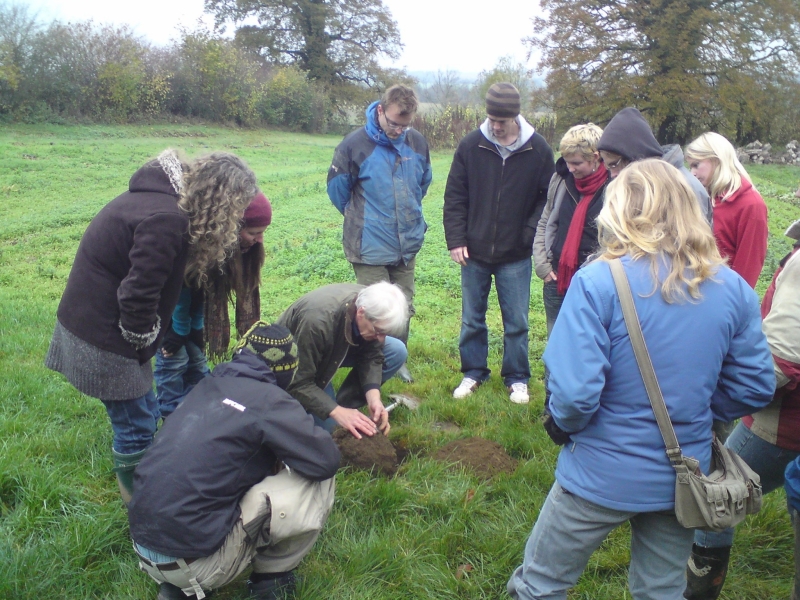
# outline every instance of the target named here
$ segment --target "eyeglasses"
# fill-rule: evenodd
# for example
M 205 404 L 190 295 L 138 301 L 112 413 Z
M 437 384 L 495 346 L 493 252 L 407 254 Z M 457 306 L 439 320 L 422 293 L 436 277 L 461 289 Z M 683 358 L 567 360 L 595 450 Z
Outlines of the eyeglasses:
M 611 163 L 604 161 L 607 169 L 615 169 L 621 166 L 624 161 L 624 157 L 621 157 L 612 163 Z
M 404 132 L 411 128 L 411 124 L 406 125 L 402 125 L 395 122 L 388 118 L 388 117 L 382 108 L 381 113 L 387 125 L 387 129 L 395 131 Z

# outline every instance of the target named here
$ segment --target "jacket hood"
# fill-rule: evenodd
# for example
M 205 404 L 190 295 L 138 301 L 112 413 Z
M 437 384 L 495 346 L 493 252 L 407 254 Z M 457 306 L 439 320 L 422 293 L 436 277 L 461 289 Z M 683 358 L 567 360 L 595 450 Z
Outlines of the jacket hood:
M 390 139 L 380 127 L 378 121 L 377 107 L 380 102 L 375 100 L 365 111 L 366 119 L 365 129 L 371 140 L 377 144 L 385 146 L 391 146 L 394 144 L 400 144 L 405 142 L 406 132 L 404 132 L 394 140 Z
M 566 179 L 570 174 L 569 170 L 563 157 L 559 157 L 555 164 L 555 168 L 556 172 L 562 179 Z
M 663 154 L 662 148 L 655 138 L 649 125 L 637 108 L 629 107 L 618 112 L 611 120 L 605 128 L 598 144 L 598 150 L 610 152 L 621 156 L 630 162 L 636 161 L 648 158 L 661 158 Z
M 129 180 L 129 192 L 157 192 L 179 197 L 183 186 L 183 171 L 181 163 L 174 151 L 168 149 L 161 153 L 158 158 L 150 161 L 137 170 Z
M 266 362 L 247 348 L 243 348 L 236 354 L 234 354 L 231 361 L 217 365 L 212 372 L 212 376 L 219 377 L 241 377 L 258 380 L 265 383 L 269 383 L 277 386 L 277 381 L 276 377 Z
M 684 168 L 684 154 L 679 144 L 662 145 L 662 159 L 679 169 Z
M 528 142 L 535 132 L 535 128 L 520 114 L 517 118 L 517 122 L 520 128 L 520 132 L 518 138 L 514 143 L 507 147 L 508 150 L 512 152 L 518 149 Z M 488 118 L 480 125 L 480 131 L 488 141 L 494 144 L 497 143 L 492 132 L 490 123 Z

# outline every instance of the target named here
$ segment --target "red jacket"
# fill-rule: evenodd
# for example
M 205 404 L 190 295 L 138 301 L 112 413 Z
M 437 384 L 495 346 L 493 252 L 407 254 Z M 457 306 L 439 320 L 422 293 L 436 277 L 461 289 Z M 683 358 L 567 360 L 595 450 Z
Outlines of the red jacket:
M 730 267 L 742 277 L 751 287 L 755 287 L 766 257 L 768 231 L 767 224 L 767 207 L 762 197 L 749 181 L 742 178 L 742 187 L 729 198 L 721 202 L 716 198 L 713 210 L 713 229 L 719 251 L 724 258 L 728 258 Z

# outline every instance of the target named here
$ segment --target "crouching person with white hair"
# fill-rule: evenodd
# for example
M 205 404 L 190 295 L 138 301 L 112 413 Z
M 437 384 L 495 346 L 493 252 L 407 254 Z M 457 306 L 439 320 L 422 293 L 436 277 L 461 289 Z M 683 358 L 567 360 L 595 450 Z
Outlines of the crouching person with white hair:
M 314 424 L 313 418 L 285 390 L 291 382 L 297 368 L 297 347 L 290 332 L 284 327 L 258 322 L 242 337 L 230 362 L 218 365 L 211 374 L 196 385 L 162 427 L 135 472 L 133 497 L 129 506 L 130 531 L 141 568 L 160 584 L 158 600 L 205 598 L 213 590 L 228 584 L 252 564 L 248 587 L 252 599 L 265 600 L 292 597 L 296 583 L 294 570 L 315 543 L 334 501 L 334 478 L 341 456 L 329 433 Z
M 408 304 L 399 286 L 384 281 L 366 287 L 354 284 L 334 284 L 324 286 L 308 293 L 293 303 L 278 319 L 278 323 L 288 328 L 296 339 L 299 355 L 298 372 L 287 390 L 330 431 L 338 424 L 360 440 L 362 435 L 372 436 L 380 430 L 384 435 L 389 433 L 389 414 L 382 403 L 380 389 L 382 383 L 393 377 L 406 361 L 408 349 L 399 338 L 404 333 L 408 318 Z M 337 370 L 342 367 L 353 367 L 335 394 L 331 382 Z M 368 406 L 369 416 L 357 409 Z

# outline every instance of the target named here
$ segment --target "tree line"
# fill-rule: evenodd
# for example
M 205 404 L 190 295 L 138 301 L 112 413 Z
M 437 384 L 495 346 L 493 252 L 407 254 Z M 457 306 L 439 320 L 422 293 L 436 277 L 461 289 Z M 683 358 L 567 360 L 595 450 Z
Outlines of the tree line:
M 176 41 L 165 47 L 154 47 L 134 34 L 130 28 L 79 23 L 41 23 L 25 5 L 0 1 L 0 120 L 24 122 L 70 120 L 128 122 L 151 118 L 196 118 L 245 126 L 269 125 L 310 132 L 344 130 L 361 119 L 362 108 L 393 83 L 418 84 L 406 71 L 381 67 L 380 58 L 398 59 L 402 46 L 398 28 L 383 0 L 205 0 L 205 10 L 215 18 L 215 29 L 179 29 Z M 740 145 L 758 139 L 781 143 L 800 136 L 800 105 L 800 4 L 795 0 L 585 0 L 578 11 L 570 0 L 540 0 L 541 16 L 532 19 L 532 35 L 523 41 L 539 60 L 536 68 L 545 75 L 545 86 L 537 86 L 529 68 L 505 57 L 471 84 L 461 81 L 453 71 L 439 72 L 432 84 L 416 86 L 423 102 L 433 103 L 438 109 L 419 116 L 418 125 L 435 134 L 434 147 L 452 147 L 463 128 L 480 120 L 485 89 L 498 80 L 512 81 L 520 88 L 526 118 L 545 118 L 548 142 L 575 123 L 592 122 L 603 125 L 624 106 L 637 106 L 648 119 L 662 143 L 685 143 L 703 131 L 716 130 Z

